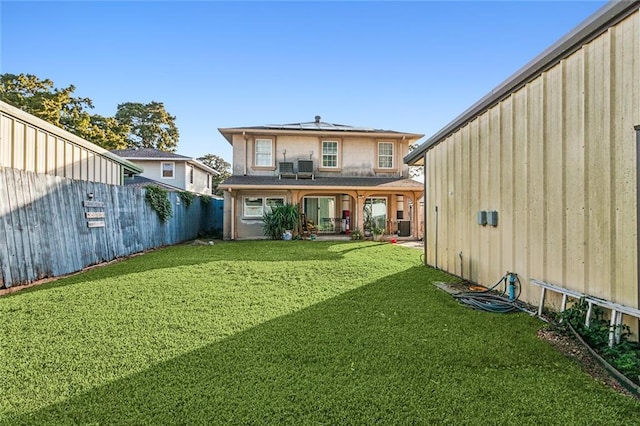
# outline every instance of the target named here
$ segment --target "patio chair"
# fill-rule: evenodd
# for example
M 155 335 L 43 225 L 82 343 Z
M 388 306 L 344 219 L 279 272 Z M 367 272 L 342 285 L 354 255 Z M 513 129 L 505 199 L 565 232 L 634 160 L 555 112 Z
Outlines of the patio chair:
M 298 160 L 298 177 L 301 178 L 311 178 L 313 181 L 315 178 L 313 168 L 313 161 L 311 160 Z
M 288 178 L 296 178 L 297 180 L 297 176 L 294 170 L 294 166 L 293 162 L 279 162 L 279 179 L 282 179 L 283 177 Z

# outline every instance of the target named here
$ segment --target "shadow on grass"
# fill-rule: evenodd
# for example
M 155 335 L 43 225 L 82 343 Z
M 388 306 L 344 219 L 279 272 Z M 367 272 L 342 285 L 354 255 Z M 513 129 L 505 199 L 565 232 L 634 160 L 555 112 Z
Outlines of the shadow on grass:
M 326 261 L 341 259 L 347 252 L 371 248 L 381 244 L 361 242 L 312 241 L 242 241 L 240 242 L 217 242 L 211 246 L 195 246 L 188 244 L 182 244 L 163 248 L 132 256 L 112 264 L 96 265 L 85 271 L 39 285 L 22 289 L 18 292 L 8 294 L 1 297 L 10 297 L 20 294 L 50 290 L 79 283 L 84 283 L 159 269 L 186 267 L 215 262 L 234 262 L 239 261 L 250 262 L 254 261 L 263 262 L 304 262 L 312 260 Z M 349 248 L 342 250 L 332 250 L 335 245 Z M 293 252 L 295 257 L 291 258 Z
M 431 280 L 444 278 L 441 273 L 422 267 L 414 267 L 297 312 L 278 318 L 154 367 L 34 412 L 3 419 L 0 424 L 320 424 L 431 424 L 435 423 L 528 424 L 627 424 L 640 419 L 640 405 L 605 390 L 534 337 L 540 322 L 524 314 L 498 315 L 472 311 L 457 304 L 452 298 L 431 286 Z M 509 395 L 508 405 L 502 404 L 505 395 Z

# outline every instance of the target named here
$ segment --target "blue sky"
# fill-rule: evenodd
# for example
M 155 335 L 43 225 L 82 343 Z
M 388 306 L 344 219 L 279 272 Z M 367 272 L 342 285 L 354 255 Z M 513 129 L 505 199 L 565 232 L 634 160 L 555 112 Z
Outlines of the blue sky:
M 95 108 L 92 112 L 113 117 L 119 103 L 160 101 L 176 120 L 181 135 L 177 153 L 196 157 L 212 152 L 231 162 L 231 147 L 216 128 L 311 121 L 316 114 L 327 122 L 419 133 L 429 137 L 606 3 L 602 1 L 424 1 L 400 2 L 334 1 L 330 2 L 110 1 L 0 1 L 0 73 L 27 73 L 53 80 L 56 87 L 76 86 L 75 95 L 93 99 Z

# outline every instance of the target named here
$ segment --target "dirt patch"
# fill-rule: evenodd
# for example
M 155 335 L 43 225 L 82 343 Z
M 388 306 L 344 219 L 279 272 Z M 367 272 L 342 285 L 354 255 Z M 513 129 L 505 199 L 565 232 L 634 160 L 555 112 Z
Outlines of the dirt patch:
M 591 354 L 585 346 L 572 336 L 548 329 L 543 329 L 538 332 L 538 337 L 548 343 L 562 354 L 578 363 L 585 372 L 591 376 L 597 381 L 611 388 L 620 393 L 636 398 L 638 397 L 629 391 L 614 378 Z

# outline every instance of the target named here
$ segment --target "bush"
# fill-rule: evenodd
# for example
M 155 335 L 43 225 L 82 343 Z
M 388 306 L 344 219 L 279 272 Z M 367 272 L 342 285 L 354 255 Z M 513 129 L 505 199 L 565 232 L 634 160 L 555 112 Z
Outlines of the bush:
M 281 239 L 283 234 L 287 230 L 294 230 L 298 227 L 299 217 L 299 209 L 297 205 L 291 204 L 283 204 L 285 205 L 272 207 L 271 210 L 263 215 L 263 229 L 264 235 L 269 237 L 274 240 Z

